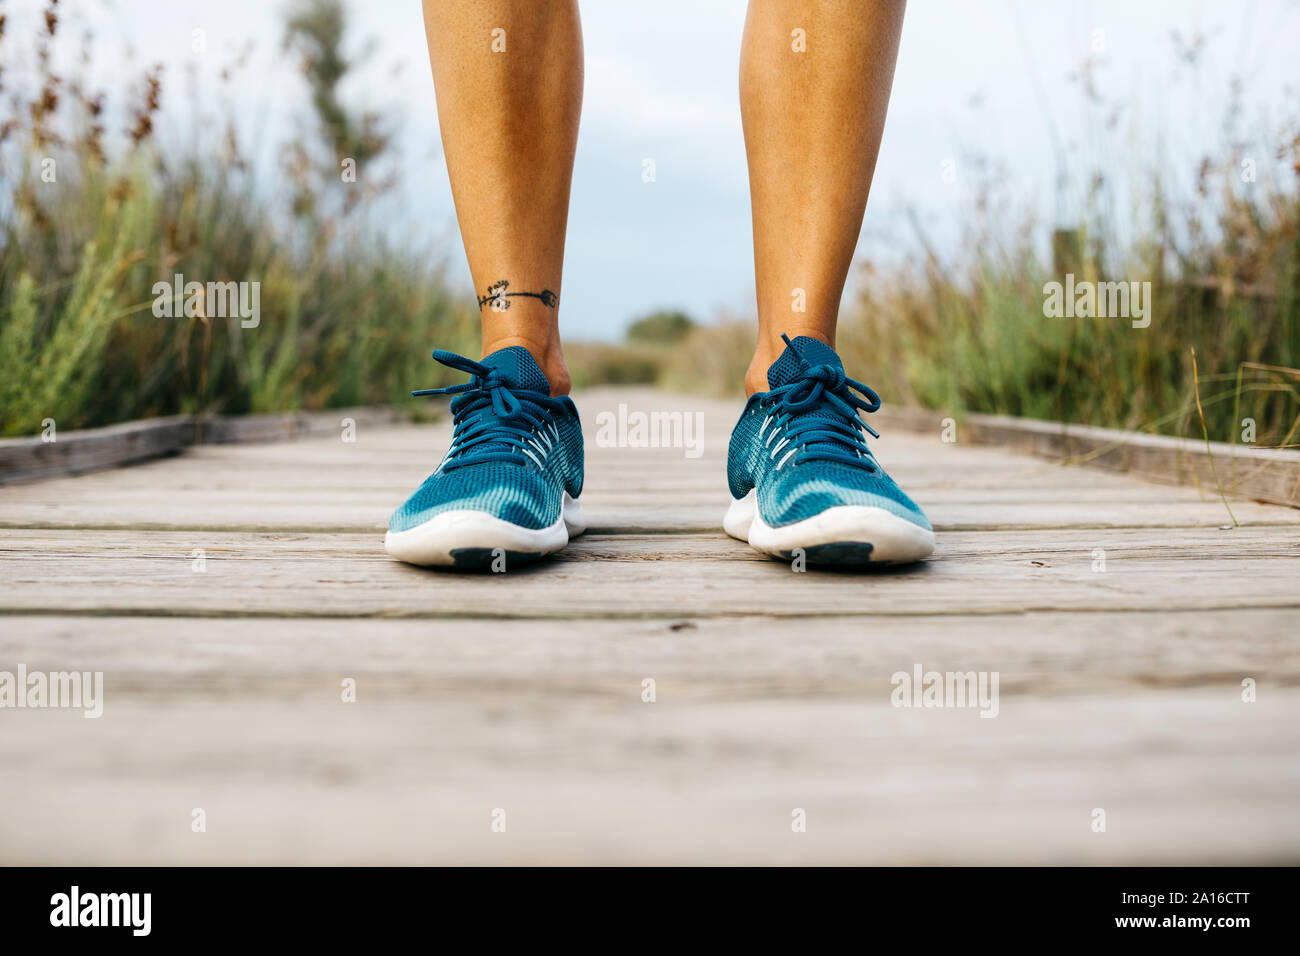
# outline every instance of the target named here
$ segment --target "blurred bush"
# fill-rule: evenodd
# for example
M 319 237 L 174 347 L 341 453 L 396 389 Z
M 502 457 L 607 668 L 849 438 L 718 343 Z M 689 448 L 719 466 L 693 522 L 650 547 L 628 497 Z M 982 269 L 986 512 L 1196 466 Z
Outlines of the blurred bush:
M 657 311 L 636 320 L 627 328 L 626 337 L 629 342 L 635 344 L 662 345 L 672 345 L 678 343 L 696 327 L 695 323 L 686 313 L 675 310 Z

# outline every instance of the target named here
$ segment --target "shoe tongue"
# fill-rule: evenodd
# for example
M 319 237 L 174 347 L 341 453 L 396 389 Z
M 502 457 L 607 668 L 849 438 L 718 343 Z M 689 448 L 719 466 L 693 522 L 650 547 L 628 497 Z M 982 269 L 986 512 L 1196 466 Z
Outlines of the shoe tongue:
M 481 364 L 496 370 L 508 386 L 550 394 L 550 387 L 546 378 L 527 349 L 517 346 L 513 346 L 497 350 L 481 360 Z
M 808 366 L 825 365 L 842 368 L 842 362 L 834 350 L 829 346 L 817 339 L 805 336 L 799 336 L 792 339 L 782 354 L 769 368 L 767 375 L 770 388 L 776 388 L 796 380 L 802 372 L 805 362 Z
M 508 388 L 536 391 L 550 396 L 549 383 L 529 352 L 523 347 L 514 346 L 501 349 L 481 359 L 481 364 L 495 371 Z M 500 452 L 507 452 L 520 457 L 518 450 L 510 441 L 483 440 L 478 442 L 466 453 L 469 457 Z M 494 414 L 489 406 L 484 406 L 478 413 L 478 418 L 489 418 Z

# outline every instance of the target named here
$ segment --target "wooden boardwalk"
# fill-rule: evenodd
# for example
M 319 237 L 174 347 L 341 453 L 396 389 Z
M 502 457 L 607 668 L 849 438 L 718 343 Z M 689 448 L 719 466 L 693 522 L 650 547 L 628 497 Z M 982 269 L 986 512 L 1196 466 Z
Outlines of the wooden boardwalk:
M 1235 501 L 1236 529 L 1214 496 L 886 429 L 880 458 L 928 511 L 939 533 L 938 553 L 924 566 L 875 574 L 799 573 L 722 535 L 725 447 L 737 406 L 640 390 L 597 390 L 578 396 L 588 439 L 586 508 L 592 530 L 551 563 L 494 575 L 422 571 L 392 562 L 380 547 L 387 514 L 429 471 L 445 447 L 448 425 L 359 428 L 355 439 L 194 448 L 177 459 L 0 489 L 0 671 L 103 671 L 104 715 L 95 721 L 72 709 L 0 709 L 0 863 L 849 862 L 1148 863 L 1300 862 L 1300 510 Z M 705 451 L 596 447 L 596 414 L 628 409 L 702 411 Z M 998 674 L 997 717 L 984 720 L 976 708 L 896 708 L 891 676 L 923 670 Z M 1244 679 L 1256 681 L 1256 702 L 1242 701 Z M 356 681 L 356 702 L 340 699 L 346 680 Z M 203 809 L 206 832 L 193 831 L 194 809 Z

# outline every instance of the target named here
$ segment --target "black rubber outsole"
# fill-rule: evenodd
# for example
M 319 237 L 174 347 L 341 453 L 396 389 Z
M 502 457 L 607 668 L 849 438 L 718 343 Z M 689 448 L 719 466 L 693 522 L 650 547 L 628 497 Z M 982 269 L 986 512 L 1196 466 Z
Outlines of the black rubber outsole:
M 850 541 L 815 545 L 802 550 L 804 559 L 808 564 L 830 566 L 859 566 L 871 564 L 882 566 L 887 562 L 872 561 L 871 557 L 874 547 L 871 543 Z M 780 553 L 779 559 L 789 562 L 796 559 L 795 550 Z
M 451 555 L 454 561 L 454 567 L 459 570 L 491 570 L 499 556 L 504 556 L 504 566 L 506 571 L 513 567 L 517 567 L 534 563 L 545 557 L 542 553 L 507 550 L 482 548 L 464 548 L 452 550 Z

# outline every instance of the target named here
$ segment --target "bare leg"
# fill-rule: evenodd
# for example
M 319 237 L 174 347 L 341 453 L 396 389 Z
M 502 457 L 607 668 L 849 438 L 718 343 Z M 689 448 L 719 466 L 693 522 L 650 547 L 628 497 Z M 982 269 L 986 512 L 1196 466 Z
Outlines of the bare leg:
M 741 57 L 740 94 L 751 190 L 759 328 L 757 348 L 746 379 L 747 392 L 767 391 L 766 370 L 782 351 L 781 333 L 815 337 L 833 346 L 841 294 L 858 238 L 877 156 L 893 78 L 905 0 L 753 0 L 749 5 Z M 800 37 L 801 30 L 805 51 L 796 52 Z
M 497 312 L 489 303 L 482 306 L 482 354 L 510 346 L 523 346 L 533 354 L 557 395 L 569 392 L 570 378 L 562 353 L 558 329 L 558 306 L 541 297 L 547 291 L 559 297 L 572 170 L 582 98 L 583 60 L 581 28 L 576 0 L 424 0 L 423 6 L 442 137 L 461 234 L 478 297 L 487 297 L 489 288 L 504 280 L 511 295 L 508 308 Z

